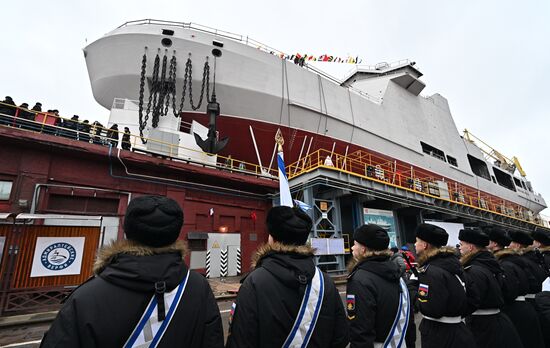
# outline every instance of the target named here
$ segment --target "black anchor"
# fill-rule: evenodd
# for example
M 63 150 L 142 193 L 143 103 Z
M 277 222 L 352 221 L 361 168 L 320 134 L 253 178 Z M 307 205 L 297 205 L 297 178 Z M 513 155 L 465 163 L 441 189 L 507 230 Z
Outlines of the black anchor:
M 216 96 L 214 91 L 212 98 L 209 102 L 207 106 L 207 111 L 209 114 L 209 123 L 208 127 L 209 129 L 206 140 L 203 140 L 200 135 L 194 132 L 194 135 L 197 145 L 205 152 L 210 155 L 218 154 L 227 145 L 229 138 L 224 138 L 218 141 L 216 138 L 217 129 L 216 128 L 216 118 L 220 113 L 220 105 L 216 100 Z

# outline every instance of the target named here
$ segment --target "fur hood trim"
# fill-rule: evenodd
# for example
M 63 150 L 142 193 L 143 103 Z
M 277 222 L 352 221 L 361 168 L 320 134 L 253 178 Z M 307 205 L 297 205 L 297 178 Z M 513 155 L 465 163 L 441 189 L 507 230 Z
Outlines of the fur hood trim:
M 529 253 L 527 252 L 535 251 L 536 248 L 535 247 L 531 245 L 521 249 L 521 253 L 524 254 Z
M 351 273 L 357 265 L 358 265 L 365 260 L 372 257 L 377 256 L 384 256 L 391 257 L 393 253 L 389 250 L 382 250 L 380 251 L 368 251 L 363 255 L 362 255 L 356 260 L 352 257 L 351 261 L 348 263 L 347 268 L 348 272 Z
M 476 250 L 461 256 L 460 258 L 460 262 L 463 266 L 469 263 L 470 260 L 480 253 L 488 250 L 485 248 L 477 250 Z
M 513 255 L 520 255 L 520 254 L 517 249 L 505 248 L 505 249 L 501 249 L 495 252 L 494 251 L 494 256 L 495 256 L 497 260 L 499 260 L 508 256 Z
M 456 248 L 452 247 L 445 246 L 445 247 L 431 249 L 423 253 L 419 256 L 418 261 L 419 266 L 423 266 L 427 261 L 439 255 L 448 254 L 456 255 Z
M 185 241 L 179 240 L 170 245 L 156 248 L 143 245 L 131 240 L 124 239 L 124 240 L 115 241 L 100 250 L 94 264 L 93 271 L 96 276 L 103 271 L 107 265 L 109 265 L 116 256 L 120 254 L 124 254 L 138 256 L 147 256 L 179 252 L 183 261 L 188 252 Z
M 308 256 L 313 256 L 315 251 L 316 250 L 309 245 L 287 245 L 276 242 L 272 244 L 264 244 L 259 247 L 255 253 L 252 258 L 252 269 L 255 269 L 257 264 L 261 259 L 269 254 L 273 253 L 290 254 L 290 253 L 303 255 Z

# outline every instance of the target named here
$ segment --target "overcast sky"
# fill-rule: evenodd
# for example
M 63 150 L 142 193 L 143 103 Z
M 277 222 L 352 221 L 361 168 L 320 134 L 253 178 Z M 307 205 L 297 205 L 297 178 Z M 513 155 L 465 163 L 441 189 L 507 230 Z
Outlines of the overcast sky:
M 424 74 L 422 79 L 427 85 L 423 95 L 439 93 L 448 99 L 457 127 L 461 131 L 466 128 L 509 157 L 517 156 L 536 190 L 550 202 L 550 165 L 547 156 L 550 143 L 550 1 L 469 1 L 392 1 L 388 0 L 300 1 L 241 1 L 235 0 L 157 1 L 80 0 L 34 1 L 5 1 L 2 5 L 0 71 L 0 97 L 11 95 L 17 104 L 42 102 L 45 109 L 58 108 L 62 116 L 81 115 L 81 119 L 107 121 L 109 112 L 97 104 L 93 98 L 82 51 L 83 47 L 127 21 L 148 18 L 196 23 L 248 36 L 284 52 L 360 56 L 364 63 L 390 62 L 407 58 L 417 62 L 417 66 Z

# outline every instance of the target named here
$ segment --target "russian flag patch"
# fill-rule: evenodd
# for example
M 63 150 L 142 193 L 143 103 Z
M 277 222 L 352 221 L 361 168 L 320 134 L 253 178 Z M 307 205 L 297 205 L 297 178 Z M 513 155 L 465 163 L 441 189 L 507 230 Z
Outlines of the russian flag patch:
M 419 296 L 426 297 L 428 295 L 429 291 L 429 286 L 425 284 L 420 283 L 419 286 Z
M 236 307 L 236 303 L 234 301 L 233 304 L 232 304 L 230 312 L 228 322 L 229 320 L 229 324 L 231 324 L 232 320 Z
M 348 311 L 353 311 L 355 308 L 355 295 L 351 294 L 348 294 L 346 297 L 346 307 Z

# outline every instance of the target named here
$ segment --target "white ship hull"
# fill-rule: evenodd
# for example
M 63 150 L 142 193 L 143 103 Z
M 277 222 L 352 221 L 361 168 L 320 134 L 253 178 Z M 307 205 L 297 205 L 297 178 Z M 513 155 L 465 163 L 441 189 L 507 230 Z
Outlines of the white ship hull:
M 268 138 L 260 148 L 261 154 L 268 162 L 272 152 L 274 131 L 280 127 L 287 130 L 285 152 L 289 161 L 297 160 L 304 135 L 314 136 L 317 148 L 332 149 L 333 143 L 341 153 L 351 144 L 374 151 L 421 168 L 443 178 L 452 180 L 520 205 L 536 214 L 547 206 L 540 195 L 521 187 L 510 189 L 474 174 L 468 160 L 468 155 L 484 160 L 481 150 L 461 137 L 455 125 L 446 99 L 438 94 L 428 97 L 423 97 L 397 83 L 394 77 L 403 76 L 416 83 L 416 69 L 406 63 L 398 74 L 377 77 L 348 83 L 369 92 L 370 96 L 348 88 L 313 71 L 246 43 L 246 38 L 231 39 L 227 37 L 182 26 L 144 24 L 122 26 L 84 48 L 94 98 L 109 110 L 115 98 L 138 99 L 142 56 L 146 52 L 148 61 L 146 76 L 151 76 L 154 58 L 160 48 L 161 57 L 165 53 L 170 57 L 175 52 L 178 61 L 177 82 L 178 102 L 181 95 L 185 62 L 190 55 L 193 62 L 193 86 L 195 103 L 197 103 L 202 77 L 202 68 L 207 56 L 213 71 L 213 41 L 223 42 L 222 55 L 216 62 L 216 91 L 226 129 L 233 120 L 248 122 L 258 129 L 260 138 Z M 420 142 L 434 146 L 456 159 L 457 167 L 424 153 Z M 170 38 L 172 45 L 166 49 L 161 43 L 162 38 Z M 242 138 L 250 139 L 247 127 L 242 127 Z M 174 30 L 173 36 L 162 35 L 162 29 Z M 243 139 L 233 139 L 229 141 L 246 147 Z M 184 111 L 191 111 L 187 100 Z M 205 102 L 198 111 L 205 111 Z M 145 95 L 147 100 L 148 88 L 146 83 Z M 487 162 L 488 167 L 491 172 L 493 165 Z M 225 136 L 221 126 L 220 135 Z M 262 129 L 270 134 L 261 134 Z

